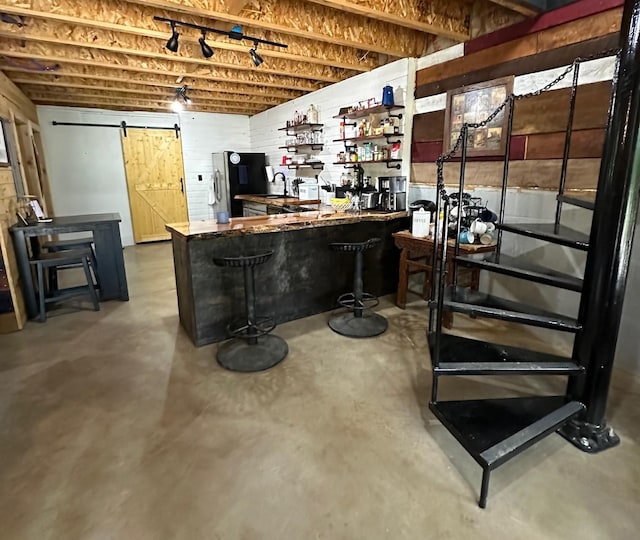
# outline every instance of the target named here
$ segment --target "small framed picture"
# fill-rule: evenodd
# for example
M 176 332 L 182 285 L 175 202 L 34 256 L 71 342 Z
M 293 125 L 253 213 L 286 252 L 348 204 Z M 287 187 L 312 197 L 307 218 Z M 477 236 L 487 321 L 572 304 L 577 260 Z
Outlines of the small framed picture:
M 469 124 L 476 124 L 487 120 L 494 110 L 499 107 L 512 92 L 513 88 L 513 76 L 467 86 L 448 91 L 445 121 L 444 152 L 448 152 L 454 147 L 464 123 Z M 467 140 L 467 156 L 495 156 L 504 155 L 506 147 L 506 134 L 508 118 L 506 106 L 499 114 L 484 126 L 476 128 L 469 128 Z

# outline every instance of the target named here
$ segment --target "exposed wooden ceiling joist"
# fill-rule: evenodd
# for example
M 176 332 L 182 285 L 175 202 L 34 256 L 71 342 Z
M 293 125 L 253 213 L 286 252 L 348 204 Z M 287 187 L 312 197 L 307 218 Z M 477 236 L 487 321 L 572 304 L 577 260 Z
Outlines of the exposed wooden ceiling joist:
M 141 105 L 158 105 L 169 111 L 173 99 L 134 96 L 111 92 L 99 94 L 93 93 L 76 92 L 53 90 L 46 91 L 27 91 L 27 96 L 34 101 L 42 102 L 66 100 L 74 100 L 80 102 L 102 102 L 117 103 L 134 106 Z M 265 110 L 266 106 L 259 104 L 231 104 L 227 102 L 203 102 L 198 103 L 198 108 L 221 108 L 230 110 L 249 111 L 254 113 Z
M 531 4 L 526 2 L 517 0 L 488 0 L 491 2 L 506 8 L 517 13 L 530 17 L 537 15 L 542 11 Z
M 396 0 L 392 2 L 385 0 L 370 0 L 366 2 L 351 0 L 309 0 L 313 2 L 331 8 L 379 20 L 396 25 L 456 40 L 463 41 L 469 38 L 469 20 L 473 0 L 462 0 L 453 2 L 446 0 L 434 0 L 427 2 L 417 2 L 413 0 Z
M 169 75 L 175 77 L 186 76 L 203 79 L 229 81 L 236 81 L 241 83 L 280 88 L 293 88 L 311 91 L 321 88 L 321 84 L 294 77 L 268 74 L 257 71 L 249 71 L 203 66 L 172 61 L 168 59 L 164 61 L 150 58 L 146 59 L 113 53 L 104 53 L 98 50 L 51 44 L 44 45 L 40 43 L 6 39 L 3 45 L 2 55 L 17 58 L 33 59 L 43 62 L 59 63 L 63 62 L 95 67 L 111 67 L 116 69 L 146 73 Z
M 164 49 L 164 44 L 157 40 L 151 40 L 129 36 L 122 36 L 116 40 L 110 36 L 97 36 L 98 31 L 83 32 L 71 26 L 45 22 L 46 32 L 32 32 L 26 27 L 20 28 L 16 27 L 0 28 L 0 38 L 17 39 L 55 45 L 61 45 L 93 49 L 109 53 L 113 53 L 157 59 L 164 62 L 171 61 L 208 67 L 217 67 L 250 71 L 257 71 L 246 51 L 241 54 L 234 51 L 222 51 L 210 59 L 205 59 L 201 56 L 199 46 L 188 43 L 181 46 L 180 54 L 168 57 Z M 327 66 L 312 64 L 300 69 L 299 63 L 278 59 L 271 59 L 268 64 L 260 67 L 260 72 L 278 75 L 285 73 L 307 79 L 329 82 L 337 82 L 355 74 Z
M 152 96 L 157 99 L 173 97 L 172 89 L 159 86 L 150 86 L 102 81 L 88 81 L 94 84 L 82 84 L 71 78 L 67 80 L 61 77 L 54 80 L 50 77 L 40 80 L 31 77 L 23 79 L 17 78 L 12 79 L 25 93 L 42 91 L 42 88 L 66 88 L 73 92 L 75 89 L 92 91 L 96 95 L 100 95 L 102 91 L 119 92 L 123 94 L 137 94 L 141 96 Z M 236 95 L 226 93 L 195 89 L 190 87 L 188 93 L 190 98 L 197 103 L 209 101 L 225 101 L 231 103 L 239 103 Z M 253 103 L 274 106 L 282 103 L 282 99 L 264 96 L 246 96 L 246 103 Z
M 112 21 L 123 19 L 118 15 L 127 4 L 123 1 L 103 0 L 99 3 L 100 9 L 87 16 L 81 2 L 70 0 L 58 0 L 55 4 L 48 2 L 42 5 L 42 9 L 26 8 L 24 2 L 11 3 L 13 0 L 2 0 L 2 11 L 12 15 L 35 19 L 39 30 L 43 28 L 43 21 L 62 26 L 59 31 L 48 31 L 53 36 L 72 35 L 76 38 L 82 38 L 81 33 L 88 34 L 93 41 L 104 44 L 120 43 L 125 37 L 152 38 L 162 44 L 158 49 L 170 54 L 163 46 L 170 34 L 169 26 L 152 19 L 158 12 L 148 8 L 137 8 L 129 6 L 125 24 Z M 270 33 L 268 38 L 275 41 L 285 40 L 288 46 L 286 49 L 264 47 L 259 50 L 262 57 L 330 66 L 362 72 L 378 66 L 376 59 L 359 57 L 356 50 L 308 39 Z M 216 55 L 231 51 L 246 54 L 250 46 L 233 40 L 213 40 L 213 34 L 207 39 L 217 52 L 210 61 L 215 61 Z M 180 44 L 187 43 L 199 47 L 198 40 L 201 36 L 197 30 L 184 27 L 179 29 L 180 35 Z M 207 26 L 215 26 L 211 22 L 201 18 L 187 17 L 184 21 Z M 99 31 L 104 34 L 105 40 L 94 34 Z M 258 37 L 264 37 L 265 33 L 258 30 Z M 202 58 L 198 48 L 197 58 Z M 145 42 L 139 38 L 136 43 Z M 30 26 L 29 18 L 25 25 Z M 168 16 L 173 14 L 161 12 Z
M 33 103 L 40 105 L 77 106 L 89 108 L 100 108 L 113 110 L 134 111 L 139 111 L 170 112 L 163 103 L 152 104 L 152 103 L 142 102 L 138 104 L 129 103 L 125 104 L 117 100 L 102 99 L 98 101 L 94 100 L 66 99 L 50 99 L 44 100 L 32 99 Z M 198 112 L 205 112 L 250 115 L 256 114 L 255 112 L 233 107 L 204 107 L 198 109 Z
M 157 74 L 123 72 L 119 69 L 107 68 L 89 68 L 82 66 L 61 63 L 58 70 L 47 72 L 36 72 L 26 67 L 21 67 L 0 61 L 0 70 L 12 74 L 12 81 L 26 82 L 23 77 L 28 77 L 27 82 L 42 84 L 67 78 L 85 84 L 113 82 L 124 88 L 128 84 L 157 86 L 175 90 L 178 85 L 174 77 Z M 181 84 L 188 84 L 190 89 L 199 89 L 205 91 L 223 92 L 236 95 L 243 100 L 250 96 L 267 96 L 279 98 L 282 102 L 292 100 L 304 93 L 300 90 L 289 90 L 217 81 L 185 78 Z M 14 71 L 22 75 L 13 75 Z
M 126 0 L 131 4 L 223 21 L 243 26 L 246 33 L 254 32 L 255 28 L 306 38 L 310 37 L 319 41 L 381 53 L 397 57 L 413 57 L 422 55 L 431 40 L 428 34 L 353 14 L 347 16 L 337 10 L 297 0 L 253 0 L 248 7 L 242 10 L 238 16 L 230 15 L 226 10 L 224 0 L 192 0 L 188 4 L 180 0 Z M 453 4 L 461 0 L 451 0 Z

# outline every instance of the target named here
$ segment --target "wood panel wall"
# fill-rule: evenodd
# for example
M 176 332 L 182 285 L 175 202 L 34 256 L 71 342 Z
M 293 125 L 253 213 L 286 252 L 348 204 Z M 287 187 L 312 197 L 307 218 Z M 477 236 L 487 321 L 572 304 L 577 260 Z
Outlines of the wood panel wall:
M 45 168 L 35 105 L 0 71 L 0 116 L 10 121 L 8 128 L 12 131 L 17 146 L 18 162 L 11 165 L 20 169 L 25 191 L 38 197 L 48 212 L 52 211 L 50 204 L 49 186 Z M 16 222 L 16 212 L 24 208 L 24 201 L 17 198 L 12 167 L 0 169 L 0 253 L 4 267 L 2 282 L 8 284 L 14 309 L 13 313 L 0 314 L 0 333 L 22 329 L 26 321 L 26 311 L 11 237 L 8 228 Z
M 569 64 L 576 58 L 617 46 L 622 8 L 615 7 L 585 17 L 480 50 L 475 50 L 463 57 L 418 71 L 416 97 L 423 97 L 507 75 L 521 75 Z M 558 186 L 569 110 L 570 88 L 563 88 L 517 101 L 515 105 L 510 155 L 509 187 L 557 190 Z M 580 191 L 596 189 L 611 91 L 611 80 L 578 86 L 569 157 L 567 189 Z M 412 182 L 434 184 L 436 177 L 435 161 L 443 149 L 445 110 L 439 110 L 414 116 L 412 146 Z M 467 186 L 500 186 L 504 157 L 470 157 L 465 176 Z M 454 161 L 445 166 L 445 181 L 456 185 L 460 166 Z

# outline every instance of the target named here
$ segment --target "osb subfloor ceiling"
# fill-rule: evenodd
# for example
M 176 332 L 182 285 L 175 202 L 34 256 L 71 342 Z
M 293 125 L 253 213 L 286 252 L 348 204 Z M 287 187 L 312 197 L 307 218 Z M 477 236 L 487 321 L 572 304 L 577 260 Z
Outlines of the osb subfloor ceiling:
M 537 11 L 524 1 L 505 0 L 119 0 L 0 0 L 0 69 L 37 104 L 61 105 L 123 110 L 168 111 L 176 89 L 186 84 L 192 103 L 189 110 L 252 115 L 299 96 L 404 57 L 417 57 L 534 15 Z M 244 35 L 287 44 L 287 49 L 261 44 L 256 51 L 265 61 L 257 68 L 250 55 L 251 40 L 238 41 L 217 33 L 208 33 L 205 40 L 216 52 L 211 58 L 204 58 L 198 39 L 203 35 L 197 29 L 179 26 L 179 48 L 174 54 L 165 47 L 171 32 L 169 24 L 154 20 L 154 15 L 227 31 L 239 24 Z

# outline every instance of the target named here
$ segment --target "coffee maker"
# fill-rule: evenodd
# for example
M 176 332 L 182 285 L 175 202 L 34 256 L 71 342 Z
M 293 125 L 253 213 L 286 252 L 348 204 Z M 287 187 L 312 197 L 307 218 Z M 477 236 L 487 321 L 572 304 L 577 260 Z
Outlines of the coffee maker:
M 407 181 L 406 176 L 383 176 L 378 178 L 378 183 L 380 195 L 379 203 L 382 210 L 391 211 L 402 211 L 406 210 L 407 191 Z

